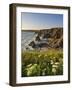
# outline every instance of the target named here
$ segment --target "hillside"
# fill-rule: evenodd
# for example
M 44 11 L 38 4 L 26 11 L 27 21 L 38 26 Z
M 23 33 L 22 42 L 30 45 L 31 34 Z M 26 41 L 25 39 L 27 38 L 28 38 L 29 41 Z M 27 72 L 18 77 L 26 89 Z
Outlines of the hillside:
M 35 39 L 34 41 L 30 42 L 29 46 L 32 46 L 32 48 L 41 48 L 39 49 L 46 48 L 60 48 L 58 49 L 63 48 L 63 28 L 50 28 L 52 29 L 47 29 L 37 30 L 36 34 L 37 33 L 38 34 Z

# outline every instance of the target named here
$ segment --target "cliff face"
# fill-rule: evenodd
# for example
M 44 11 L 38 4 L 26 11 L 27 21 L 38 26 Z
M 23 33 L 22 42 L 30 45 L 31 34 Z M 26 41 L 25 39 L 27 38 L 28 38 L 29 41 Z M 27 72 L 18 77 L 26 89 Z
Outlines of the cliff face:
M 37 32 L 36 33 L 38 34 L 36 38 L 35 37 L 35 41 L 32 41 L 29 45 L 33 47 L 33 48 L 37 48 L 35 47 L 40 48 L 46 48 L 44 47 L 49 48 L 63 48 L 63 28 L 54 28 L 50 29 L 44 29 Z M 36 42 L 38 43 L 35 43 Z

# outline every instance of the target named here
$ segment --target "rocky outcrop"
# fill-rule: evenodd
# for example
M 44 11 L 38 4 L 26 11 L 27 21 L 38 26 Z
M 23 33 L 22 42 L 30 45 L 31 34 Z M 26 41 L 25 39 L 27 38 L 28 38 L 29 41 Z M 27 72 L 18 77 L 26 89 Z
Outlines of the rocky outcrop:
M 36 32 L 38 34 L 36 38 L 35 37 L 35 41 L 32 41 L 29 45 L 33 47 L 33 48 L 37 48 L 35 47 L 40 48 L 63 48 L 63 28 L 52 28 L 50 29 L 46 29 L 40 30 Z M 36 42 L 38 43 L 35 43 Z

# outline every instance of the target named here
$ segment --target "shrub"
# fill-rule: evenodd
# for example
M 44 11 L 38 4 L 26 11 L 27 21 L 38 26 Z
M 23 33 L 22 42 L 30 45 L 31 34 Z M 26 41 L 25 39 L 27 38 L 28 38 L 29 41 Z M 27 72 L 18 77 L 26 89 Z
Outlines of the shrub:
M 62 75 L 63 73 L 63 54 L 62 50 L 49 50 L 45 51 L 28 51 L 22 52 L 22 77 L 23 77 L 27 76 L 25 77 L 29 76 L 27 77 L 32 76 L 41 76 L 56 75 Z

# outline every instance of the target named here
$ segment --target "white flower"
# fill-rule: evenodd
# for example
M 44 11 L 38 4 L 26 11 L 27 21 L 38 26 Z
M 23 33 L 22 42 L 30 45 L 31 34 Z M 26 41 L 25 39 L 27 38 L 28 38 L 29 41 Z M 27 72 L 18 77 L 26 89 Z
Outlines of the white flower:
M 52 71 L 55 75 L 56 71 L 56 68 L 52 68 Z
M 31 67 L 32 65 L 33 64 L 29 64 L 28 66 L 27 64 L 27 67 Z
M 54 64 L 53 60 L 51 60 L 51 64 Z
M 55 65 L 52 65 L 53 68 L 57 68 L 59 66 Z
M 56 62 L 55 65 L 59 65 L 59 62 Z

